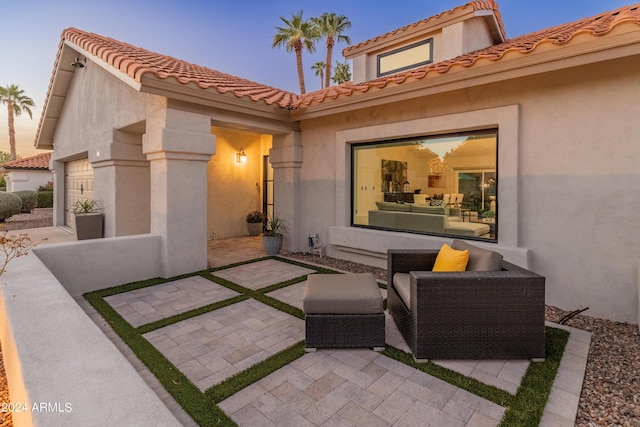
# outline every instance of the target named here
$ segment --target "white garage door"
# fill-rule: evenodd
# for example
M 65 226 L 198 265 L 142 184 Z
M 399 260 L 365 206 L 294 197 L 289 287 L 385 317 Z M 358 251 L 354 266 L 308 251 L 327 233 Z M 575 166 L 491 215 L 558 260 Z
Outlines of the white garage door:
M 78 200 L 93 199 L 93 180 L 94 174 L 92 166 L 87 159 L 82 159 L 65 163 L 65 225 L 71 227 L 73 224 L 73 215 L 72 217 L 73 206 Z

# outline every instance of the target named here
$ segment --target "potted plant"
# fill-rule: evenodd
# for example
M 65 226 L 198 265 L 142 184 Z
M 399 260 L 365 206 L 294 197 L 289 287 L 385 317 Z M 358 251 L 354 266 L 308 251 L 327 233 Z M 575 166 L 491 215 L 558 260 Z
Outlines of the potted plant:
M 277 255 L 281 248 L 283 240 L 283 234 L 287 234 L 287 230 L 283 220 L 281 219 L 276 214 L 267 218 L 267 227 L 263 234 L 263 244 L 267 255 Z
M 82 200 L 78 200 L 73 206 L 73 210 L 75 221 L 75 232 L 78 240 L 93 239 L 103 237 L 103 219 L 98 201 L 89 199 Z
M 264 214 L 259 211 L 255 210 L 248 213 L 246 219 L 250 236 L 258 236 L 262 232 L 265 219 Z
M 482 217 L 485 222 L 494 222 L 495 218 L 495 211 L 491 210 L 488 210 L 482 213 Z

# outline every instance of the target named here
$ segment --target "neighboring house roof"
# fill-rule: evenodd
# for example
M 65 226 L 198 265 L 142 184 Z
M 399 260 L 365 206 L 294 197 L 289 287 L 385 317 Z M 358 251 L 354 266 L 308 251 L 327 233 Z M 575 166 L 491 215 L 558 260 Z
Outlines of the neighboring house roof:
M 30 157 L 7 162 L 0 164 L 0 168 L 7 170 L 17 170 L 21 169 L 40 170 L 40 169 L 47 170 L 49 169 L 49 165 L 51 158 L 51 153 L 50 152 Z
M 457 67 L 470 68 L 485 59 L 495 63 L 507 57 L 510 52 L 519 55 L 527 55 L 545 46 L 552 47 L 567 44 L 581 35 L 602 36 L 609 33 L 620 24 L 629 22 L 640 25 L 640 4 L 636 4 L 582 19 L 569 23 L 516 37 L 505 42 L 477 51 L 462 55 L 452 59 L 442 61 L 366 82 L 355 84 L 349 82 L 300 96 L 292 106 L 296 108 L 303 108 L 311 104 L 327 102 L 335 99 L 369 91 L 373 89 L 381 89 L 391 84 L 402 84 L 409 81 L 414 81 L 445 74 Z M 477 3 L 494 3 L 492 2 L 473 2 Z

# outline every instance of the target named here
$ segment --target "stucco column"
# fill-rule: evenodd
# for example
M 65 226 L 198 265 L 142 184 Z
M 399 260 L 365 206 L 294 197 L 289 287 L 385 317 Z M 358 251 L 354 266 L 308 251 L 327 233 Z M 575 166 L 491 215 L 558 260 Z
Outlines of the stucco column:
M 53 176 L 53 186 L 54 190 L 53 195 L 54 199 L 53 220 L 53 226 L 65 226 L 65 194 L 64 181 L 65 183 L 64 175 L 65 167 L 63 162 L 51 159 L 49 168 Z
M 288 230 L 288 234 L 284 236 L 283 248 L 290 251 L 299 251 L 301 237 L 300 232 L 300 226 L 301 218 L 299 189 L 300 185 L 300 171 L 302 164 L 302 153 L 301 132 L 294 131 L 287 134 L 273 136 L 273 145 L 269 153 L 269 160 L 274 170 L 274 205 L 275 211 L 283 221 Z
M 88 157 L 94 171 L 94 192 L 99 194 L 104 215 L 104 237 L 113 237 L 149 233 L 150 227 L 150 208 L 148 195 L 150 190 L 149 162 L 142 152 L 142 134 L 113 130 L 110 134 L 108 143 L 89 150 Z
M 161 253 L 164 278 L 197 271 L 207 268 L 207 163 L 215 152 L 215 136 L 211 134 L 209 116 L 167 108 L 151 114 L 147 121 L 147 132 L 143 138 L 143 151 L 150 162 L 150 232 L 162 236 L 162 244 Z

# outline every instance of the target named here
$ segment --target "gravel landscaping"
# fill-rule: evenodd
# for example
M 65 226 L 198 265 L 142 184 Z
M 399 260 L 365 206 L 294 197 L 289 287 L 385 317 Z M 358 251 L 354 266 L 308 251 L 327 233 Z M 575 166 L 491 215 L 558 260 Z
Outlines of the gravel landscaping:
M 592 332 L 592 339 L 582 393 L 580 398 L 576 426 L 611 426 L 640 427 L 640 337 L 638 325 L 617 322 L 591 317 L 585 314 L 579 314 L 569 320 L 566 325 Z M 288 252 L 286 255 L 304 262 L 317 264 L 336 269 L 353 272 L 372 272 L 379 280 L 386 280 L 386 270 L 337 259 Z M 4 225 L 6 229 L 14 230 L 52 226 L 52 209 L 37 209 L 31 214 L 23 214 L 12 217 Z M 0 351 L 0 402 L 11 402 L 8 389 Z M 552 322 L 557 322 L 569 313 L 555 307 L 547 306 L 546 319 Z M 9 413 L 0 413 L 0 427 L 13 425 Z

